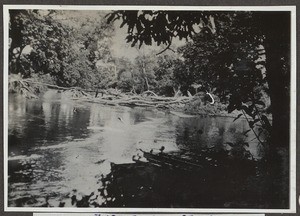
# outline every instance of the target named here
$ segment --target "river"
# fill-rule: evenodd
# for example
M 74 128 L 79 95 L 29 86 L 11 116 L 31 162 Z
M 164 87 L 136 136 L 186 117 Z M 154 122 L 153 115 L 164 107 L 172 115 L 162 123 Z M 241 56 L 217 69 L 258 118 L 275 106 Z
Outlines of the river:
M 61 197 L 75 189 L 83 194 L 88 194 L 96 189 L 99 177 L 110 172 L 110 163 L 131 163 L 133 155 L 137 154 L 139 149 L 147 150 L 165 147 L 165 152 L 170 151 L 200 149 L 206 146 L 211 147 L 230 148 L 224 143 L 229 142 L 250 142 L 248 149 L 256 159 L 260 157 L 260 150 L 253 134 L 249 133 L 247 137 L 242 134 L 250 128 L 244 118 L 233 122 L 233 118 L 227 117 L 180 117 L 169 112 L 148 108 L 116 106 L 108 106 L 97 104 L 74 101 L 63 97 L 59 94 L 46 93 L 42 99 L 27 99 L 14 95 L 10 95 L 8 106 L 8 206 L 37 206 L 45 201 L 45 197 L 50 197 L 53 205 L 58 204 Z

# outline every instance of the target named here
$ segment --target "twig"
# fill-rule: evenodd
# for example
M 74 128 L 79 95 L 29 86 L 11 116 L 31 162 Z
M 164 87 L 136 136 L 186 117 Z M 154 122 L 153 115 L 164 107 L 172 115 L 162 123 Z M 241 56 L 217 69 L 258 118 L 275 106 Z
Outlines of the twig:
M 146 91 L 145 91 L 140 95 L 144 95 L 149 93 L 150 94 L 155 95 L 153 96 L 157 97 L 159 96 L 152 91 L 148 90 Z
M 253 128 L 254 127 L 250 127 L 251 129 L 255 135 L 257 139 L 260 143 L 262 145 L 264 145 L 262 141 L 261 141 L 259 137 Z M 247 116 L 246 115 L 245 111 L 243 109 L 242 112 L 245 117 L 247 122 L 248 122 L 249 126 L 250 126 L 250 122 Z
M 171 47 L 170 49 L 171 43 L 169 43 L 167 47 L 155 55 L 159 55 L 163 53 L 164 52 L 169 49 L 170 50 L 174 52 L 175 54 L 175 52 Z

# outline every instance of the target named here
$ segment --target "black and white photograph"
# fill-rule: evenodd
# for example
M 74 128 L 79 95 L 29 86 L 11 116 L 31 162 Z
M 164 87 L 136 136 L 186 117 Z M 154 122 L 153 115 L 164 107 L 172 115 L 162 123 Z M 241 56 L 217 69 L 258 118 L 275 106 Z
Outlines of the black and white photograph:
M 5 207 L 7 211 L 61 211 L 88 212 L 100 209 L 110 212 L 256 212 L 295 212 L 296 195 L 295 188 L 296 126 L 295 7 L 214 7 L 110 6 L 64 6 L 4 5 L 4 134 Z

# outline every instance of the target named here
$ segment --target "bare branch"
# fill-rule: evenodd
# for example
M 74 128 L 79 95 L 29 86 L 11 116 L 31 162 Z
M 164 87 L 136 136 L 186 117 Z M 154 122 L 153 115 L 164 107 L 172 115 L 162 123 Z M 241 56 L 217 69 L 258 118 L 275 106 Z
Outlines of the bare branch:
M 155 55 L 160 55 L 161 54 L 167 50 L 170 50 L 175 53 L 176 51 L 171 48 L 170 49 L 171 44 L 171 42 L 167 47 Z

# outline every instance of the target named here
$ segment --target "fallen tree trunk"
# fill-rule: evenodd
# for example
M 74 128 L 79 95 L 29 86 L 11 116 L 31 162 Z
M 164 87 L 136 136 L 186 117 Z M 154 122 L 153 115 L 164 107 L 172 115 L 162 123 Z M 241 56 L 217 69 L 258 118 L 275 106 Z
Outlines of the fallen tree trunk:
M 89 102 L 104 104 L 109 105 L 123 105 L 128 106 L 157 107 L 167 107 L 168 105 L 177 104 L 183 104 L 189 101 L 190 99 L 186 97 L 174 98 L 171 101 L 169 97 L 165 100 L 164 101 L 161 97 L 160 100 L 152 100 L 152 97 L 143 97 L 133 96 L 131 97 L 127 95 L 123 95 L 125 96 L 120 98 L 115 98 L 112 96 L 107 96 L 99 98 L 88 97 L 86 98 L 72 98 L 75 100 L 79 100 Z
M 115 89 L 101 90 L 95 90 L 85 89 L 74 87 L 63 87 L 51 84 L 37 82 L 33 80 L 29 79 L 23 79 L 18 81 L 20 81 L 25 87 L 24 83 L 45 86 L 51 89 L 55 89 L 62 90 L 65 92 L 69 91 L 73 93 L 72 98 L 73 100 L 77 100 L 108 105 L 118 105 L 133 106 L 150 107 L 154 107 L 165 108 L 171 105 L 176 104 L 184 104 L 192 99 L 192 97 L 180 96 L 182 97 L 165 97 L 159 96 L 153 92 L 149 90 L 145 91 L 140 95 L 131 95 L 123 93 Z M 86 92 L 95 92 L 95 94 L 102 93 L 101 97 L 94 97 Z

